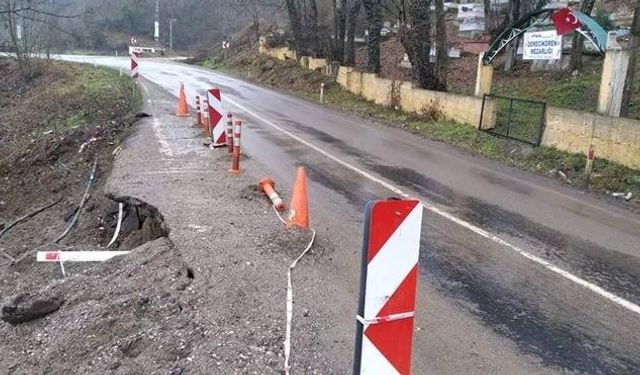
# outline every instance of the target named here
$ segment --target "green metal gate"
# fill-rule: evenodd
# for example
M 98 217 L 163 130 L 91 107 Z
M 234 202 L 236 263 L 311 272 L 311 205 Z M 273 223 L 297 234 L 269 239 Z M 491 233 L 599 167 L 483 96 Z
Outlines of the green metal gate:
M 495 95 L 485 94 L 483 98 L 482 107 L 479 125 L 480 130 L 499 137 L 519 141 L 536 147 L 540 145 L 544 128 L 544 123 L 546 108 L 546 102 Z

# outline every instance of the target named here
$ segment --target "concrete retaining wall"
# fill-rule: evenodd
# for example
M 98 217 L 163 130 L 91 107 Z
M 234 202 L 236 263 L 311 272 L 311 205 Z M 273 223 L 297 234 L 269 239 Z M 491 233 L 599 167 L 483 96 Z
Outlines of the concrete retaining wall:
M 315 58 L 308 57 L 308 69 L 313 70 L 315 70 L 326 74 L 327 72 L 327 67 L 328 65 L 326 60 L 325 59 Z
M 587 153 L 591 144 L 595 146 L 596 156 L 612 160 L 633 168 L 640 169 L 640 121 L 560 108 L 547 107 L 546 126 L 541 143 L 546 146 L 552 146 L 565 151 Z M 412 82 L 390 80 L 378 77 L 374 74 L 360 72 L 351 67 L 339 66 L 336 82 L 349 92 L 360 95 L 369 100 L 383 106 L 396 106 L 407 112 L 421 113 L 427 110 L 439 110 L 445 117 L 465 125 L 478 127 L 482 105 L 482 98 L 413 88 Z M 318 59 L 302 56 L 303 66 L 329 74 L 329 70 L 325 59 Z M 286 48 L 268 49 L 265 53 L 278 59 L 295 58 L 295 53 Z M 487 109 L 485 121 L 490 126 L 493 111 Z
M 596 153 L 596 157 L 600 157 L 615 161 L 633 168 L 640 169 L 640 121 L 623 118 L 607 116 L 561 108 L 547 107 L 546 120 L 546 126 L 543 136 L 542 144 L 571 152 L 578 152 L 587 153 L 592 143 Z

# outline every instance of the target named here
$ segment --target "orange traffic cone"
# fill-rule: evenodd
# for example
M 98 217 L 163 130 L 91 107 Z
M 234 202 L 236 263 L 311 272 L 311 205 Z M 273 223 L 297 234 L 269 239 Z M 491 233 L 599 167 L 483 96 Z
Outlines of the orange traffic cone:
M 178 105 L 177 109 L 176 116 L 183 117 L 187 117 L 189 116 L 189 112 L 186 99 L 186 96 L 183 83 L 181 83 L 179 96 Z
M 287 229 L 295 226 L 308 229 L 309 227 L 308 203 L 307 192 L 306 173 L 304 167 L 299 167 L 297 171 L 297 175 L 292 196 L 289 215 L 287 225 Z

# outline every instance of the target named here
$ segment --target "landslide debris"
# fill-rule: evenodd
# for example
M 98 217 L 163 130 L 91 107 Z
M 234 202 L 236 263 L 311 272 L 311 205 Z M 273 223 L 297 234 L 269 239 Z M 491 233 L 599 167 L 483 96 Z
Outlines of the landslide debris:
M 103 195 L 102 186 L 115 157 L 114 152 L 140 116 L 135 113 L 140 103 L 139 93 L 133 96 L 130 80 L 111 70 L 82 65 L 53 62 L 46 64 L 43 74 L 26 83 L 21 79 L 15 60 L 0 57 L 0 75 L 4 78 L 0 83 L 0 153 L 0 222 L 6 225 L 34 210 L 60 200 L 58 204 L 17 225 L 0 238 L 0 250 L 10 257 L 18 259 L 37 247 L 52 241 L 69 225 L 85 189 L 92 163 L 97 160 L 96 184 L 92 188 L 77 224 L 63 242 L 68 244 L 105 245 L 113 230 L 107 224 L 111 219 L 114 203 Z M 3 256 L 0 261 L 0 270 L 8 257 Z

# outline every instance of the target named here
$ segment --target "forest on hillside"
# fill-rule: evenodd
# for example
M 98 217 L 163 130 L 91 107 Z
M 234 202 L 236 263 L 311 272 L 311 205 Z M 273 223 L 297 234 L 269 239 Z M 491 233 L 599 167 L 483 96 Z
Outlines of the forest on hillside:
M 448 87 L 449 59 L 448 52 L 456 33 L 451 32 L 448 20 L 455 20 L 459 1 L 449 2 L 441 0 L 130 0 L 0 0 L 0 45 L 12 45 L 20 61 L 25 61 L 31 53 L 70 51 L 124 51 L 133 39 L 140 45 L 154 44 L 154 22 L 159 22 L 160 35 L 157 44 L 168 47 L 170 33 L 173 49 L 190 52 L 219 46 L 222 40 L 231 40 L 240 29 L 255 43 L 263 35 L 278 35 L 279 43 L 288 45 L 300 55 L 322 57 L 347 65 L 355 65 L 355 40 L 365 43 L 367 54 L 367 71 L 375 73 L 381 72 L 381 46 L 384 36 L 391 33 L 398 40 L 411 67 L 412 80 L 421 88 L 446 91 Z M 548 7 L 569 6 L 597 19 L 599 24 L 612 26 L 611 12 L 617 11 L 625 17 L 634 13 L 634 8 L 640 6 L 640 0 L 613 1 L 609 0 L 482 0 L 477 2 L 484 26 L 477 39 L 490 43 L 512 24 L 530 12 Z M 581 71 L 584 40 L 578 33 L 574 33 L 569 72 Z M 517 43 L 511 43 L 502 53 L 508 71 L 514 66 Z M 632 67 L 640 41 L 639 37 L 630 40 Z M 633 28 L 631 34 L 640 32 L 640 17 L 636 17 Z M 28 64 L 20 63 L 25 69 L 25 76 L 32 74 Z M 627 82 L 633 82 L 633 77 L 627 77 Z M 635 69 L 628 69 L 632 76 Z M 631 93 L 631 86 L 624 90 Z

